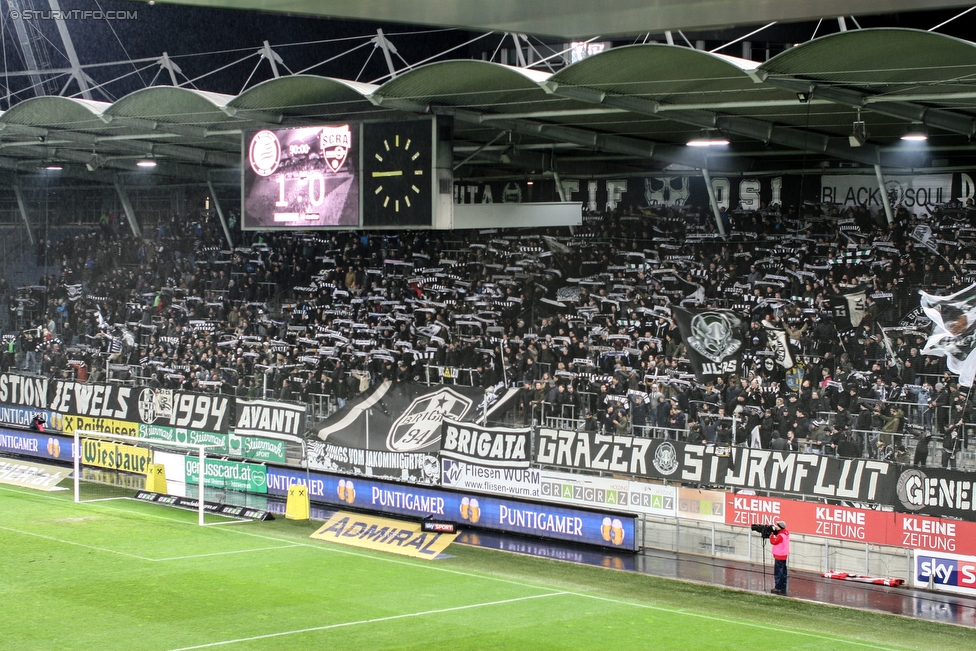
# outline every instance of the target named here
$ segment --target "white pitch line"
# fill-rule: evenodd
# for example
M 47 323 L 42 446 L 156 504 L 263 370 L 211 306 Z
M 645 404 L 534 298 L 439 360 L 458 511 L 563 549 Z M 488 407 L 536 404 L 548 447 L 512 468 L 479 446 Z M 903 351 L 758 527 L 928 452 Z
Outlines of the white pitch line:
M 428 562 L 422 564 L 391 557 L 367 554 L 320 544 L 314 544 L 271 535 L 233 529 L 219 529 L 227 532 L 281 542 L 293 542 L 297 546 L 301 546 L 329 553 L 334 553 L 360 557 L 383 562 L 405 565 L 423 569 L 537 589 L 553 589 L 552 586 L 523 582 L 487 574 L 482 574 L 433 565 Z M 808 633 L 786 628 L 781 628 L 743 620 L 724 620 L 715 616 L 681 609 L 675 609 L 631 602 L 577 592 L 570 592 L 566 594 L 608 601 L 630 606 L 655 610 L 672 614 L 685 615 L 702 619 L 724 621 L 734 624 L 782 633 L 808 636 L 829 641 L 891 651 L 897 651 L 904 647 L 883 647 L 841 638 Z M 195 524 L 190 522 L 162 516 L 102 505 L 106 509 L 165 520 L 181 524 Z M 55 500 L 63 503 L 63 499 L 49 494 L 21 491 L 0 486 L 0 489 L 33 497 Z M 832 607 L 828 604 L 817 604 L 826 607 Z
M 36 537 L 65 544 L 78 546 L 90 549 L 119 555 L 144 561 L 153 561 L 153 559 L 111 549 L 89 545 L 31 532 L 24 531 L 7 527 L 0 526 L 0 529 L 24 535 Z
M 301 545 L 293 544 L 289 545 L 237 550 L 199 554 L 164 558 L 148 559 L 153 562 L 163 562 L 179 560 L 186 560 L 209 557 L 263 551 L 269 551 L 287 549 L 297 547 Z
M 460 611 L 550 597 L 569 594 L 565 592 L 549 593 L 481 603 L 410 613 L 333 624 L 235 639 L 214 642 L 198 645 L 178 648 L 170 651 L 189 651 L 233 644 L 320 631 L 352 626 L 363 625 L 438 614 Z
M 900 651 L 906 647 L 895 647 L 883 646 L 836 637 L 755 623 L 742 620 L 732 619 L 690 611 L 644 604 L 586 593 L 569 591 L 565 594 L 627 606 L 664 612 L 671 614 L 687 615 L 702 619 L 736 625 L 741 625 L 759 629 L 813 638 L 843 644 L 858 646 L 886 651 Z

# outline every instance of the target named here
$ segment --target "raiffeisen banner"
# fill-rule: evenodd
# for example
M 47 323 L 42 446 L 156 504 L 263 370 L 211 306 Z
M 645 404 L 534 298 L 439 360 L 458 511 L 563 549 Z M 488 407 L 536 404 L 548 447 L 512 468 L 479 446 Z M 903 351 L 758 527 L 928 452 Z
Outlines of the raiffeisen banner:
M 269 467 L 267 474 L 268 493 L 272 495 L 286 495 L 290 485 L 297 483 L 309 486 L 310 498 L 316 501 L 417 518 L 433 517 L 482 528 L 635 551 L 640 548 L 635 537 L 638 517 L 617 512 L 578 509 L 502 498 L 489 495 L 447 491 L 425 487 L 401 485 L 355 477 L 344 477 L 315 473 L 308 476 L 302 471 Z

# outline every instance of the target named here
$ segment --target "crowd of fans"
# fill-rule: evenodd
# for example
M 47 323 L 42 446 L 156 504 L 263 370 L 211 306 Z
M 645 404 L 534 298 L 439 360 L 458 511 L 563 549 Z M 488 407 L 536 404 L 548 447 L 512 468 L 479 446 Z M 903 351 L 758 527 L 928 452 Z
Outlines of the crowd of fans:
M 899 206 L 894 225 L 865 208 L 811 205 L 726 214 L 728 236 L 719 238 L 707 211 L 691 208 L 620 209 L 586 217 L 581 228 L 515 231 L 366 233 L 349 231 L 236 233 L 242 241 L 230 251 L 215 217 L 170 221 L 142 240 L 105 221 L 88 233 L 54 237 L 44 247 L 61 271 L 33 287 L 0 287 L 7 314 L 0 368 L 84 381 L 125 381 L 157 386 L 338 406 L 383 380 L 521 387 L 517 419 L 624 433 L 665 436 L 715 444 L 815 450 L 844 456 L 873 455 L 922 464 L 932 436 L 951 442 L 950 465 L 966 442 L 971 403 L 940 357 L 921 354 L 929 328 L 917 314 L 919 288 L 935 294 L 970 283 L 976 273 L 972 244 L 976 212 L 953 204 L 919 217 Z M 695 380 L 669 305 L 708 305 L 735 311 L 742 320 L 743 373 L 710 384 Z M 798 365 L 790 370 L 771 362 L 765 325 L 787 330 Z M 855 326 L 835 313 L 836 298 L 864 290 L 863 319 Z M 905 446 L 920 440 L 914 460 Z

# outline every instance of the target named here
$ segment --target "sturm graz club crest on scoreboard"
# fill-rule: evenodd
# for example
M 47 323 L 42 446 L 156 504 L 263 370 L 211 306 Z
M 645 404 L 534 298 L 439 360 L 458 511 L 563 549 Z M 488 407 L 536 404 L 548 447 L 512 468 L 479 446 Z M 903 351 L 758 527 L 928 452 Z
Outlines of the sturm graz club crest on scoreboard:
M 742 345 L 740 332 L 741 322 L 734 313 L 724 310 L 700 309 L 691 309 L 673 306 L 673 313 L 683 339 L 686 344 L 689 358 L 696 376 L 702 381 L 707 381 L 719 376 L 723 377 L 740 372 Z

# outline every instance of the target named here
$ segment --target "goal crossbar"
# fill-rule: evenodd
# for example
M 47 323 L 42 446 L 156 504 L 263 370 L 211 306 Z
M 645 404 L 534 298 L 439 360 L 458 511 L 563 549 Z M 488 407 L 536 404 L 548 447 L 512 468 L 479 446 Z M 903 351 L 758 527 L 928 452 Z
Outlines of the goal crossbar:
M 72 453 L 74 468 L 74 502 L 80 503 L 81 464 L 84 455 L 83 440 L 93 440 L 108 441 L 120 446 L 151 450 L 159 448 L 167 448 L 184 451 L 189 456 L 195 452 L 199 462 L 198 483 L 198 521 L 200 526 L 204 526 L 205 502 L 205 471 L 206 449 L 213 446 L 165 441 L 152 440 L 133 436 L 92 431 L 75 430 Z M 116 463 L 100 466 L 111 469 L 142 474 L 139 470 L 123 469 Z M 117 447 L 114 451 L 116 461 L 123 451 Z

